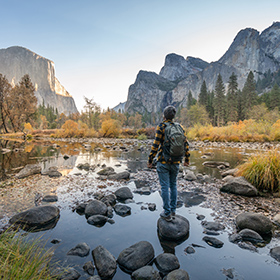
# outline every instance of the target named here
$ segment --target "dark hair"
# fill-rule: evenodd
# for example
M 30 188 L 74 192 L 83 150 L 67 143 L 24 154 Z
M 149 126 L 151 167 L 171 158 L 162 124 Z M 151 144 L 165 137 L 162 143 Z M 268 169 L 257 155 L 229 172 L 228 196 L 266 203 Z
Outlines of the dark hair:
M 176 112 L 176 108 L 174 106 L 170 105 L 166 107 L 163 112 L 165 118 L 171 120 L 175 117 Z

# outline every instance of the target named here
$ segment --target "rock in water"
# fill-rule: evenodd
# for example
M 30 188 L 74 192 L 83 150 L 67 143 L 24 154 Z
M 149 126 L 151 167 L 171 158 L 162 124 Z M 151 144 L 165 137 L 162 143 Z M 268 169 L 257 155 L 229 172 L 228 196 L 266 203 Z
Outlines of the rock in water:
M 215 237 L 205 236 L 204 235 L 203 239 L 208 245 L 216 248 L 220 248 L 222 247 L 224 243 L 216 238 Z
M 152 266 L 145 266 L 143 267 L 138 269 L 132 273 L 131 278 L 134 280 L 160 280 L 162 279 L 159 272 L 155 270 Z
M 34 207 L 30 209 L 15 215 L 10 219 L 10 223 L 13 224 L 19 224 L 23 226 L 26 226 L 30 228 L 35 227 L 37 228 L 42 227 L 51 223 L 55 221 L 59 217 L 60 213 L 60 211 L 58 207 L 48 205 L 46 206 L 42 206 Z
M 141 241 L 123 250 L 119 255 L 117 259 L 118 264 L 122 267 L 125 271 L 132 272 L 150 263 L 154 258 L 154 251 L 153 247 L 149 242 L 145 241 Z
M 107 215 L 108 208 L 107 207 L 104 203 L 98 200 L 93 200 L 88 204 L 86 205 L 85 212 L 86 217 L 89 217 L 95 215 L 103 215 L 103 216 Z
M 189 232 L 189 222 L 185 217 L 178 215 L 176 215 L 174 219 L 173 218 L 171 222 L 167 222 L 164 218 L 159 218 L 157 224 L 159 235 L 163 238 L 169 240 L 179 240 L 184 238 L 188 236 Z
M 237 227 L 241 230 L 246 228 L 254 231 L 260 234 L 261 235 L 271 234 L 272 228 L 272 223 L 269 218 L 261 214 L 257 213 L 252 213 L 248 212 L 250 213 L 243 213 L 239 214 L 236 218 L 236 223 Z
M 115 259 L 114 257 L 107 249 L 100 245 L 101 246 L 96 247 L 92 252 L 93 260 L 94 258 L 95 265 L 99 275 L 102 279 L 112 278 L 113 277 L 115 273 L 117 268 L 117 264 Z
M 176 269 L 178 270 L 174 270 L 171 272 L 166 276 L 166 280 L 189 280 L 189 276 L 187 272 L 186 271 L 181 269 Z
M 88 255 L 90 251 L 90 247 L 85 243 L 83 243 L 85 242 L 77 244 L 74 248 L 73 248 L 69 251 L 68 251 L 67 255 L 72 255 L 77 256 L 84 257 Z
M 132 199 L 133 197 L 133 195 L 131 191 L 128 187 L 123 187 L 119 188 L 116 192 L 115 190 L 115 194 L 118 200 L 121 201 L 125 201 L 127 199 Z
M 166 274 L 172 271 L 180 268 L 180 266 L 178 258 L 173 254 L 168 253 L 164 253 L 159 255 L 158 255 L 155 260 L 155 263 L 159 271 L 165 274 Z
M 280 262 L 280 246 L 273 248 L 270 250 L 270 255 L 279 262 Z

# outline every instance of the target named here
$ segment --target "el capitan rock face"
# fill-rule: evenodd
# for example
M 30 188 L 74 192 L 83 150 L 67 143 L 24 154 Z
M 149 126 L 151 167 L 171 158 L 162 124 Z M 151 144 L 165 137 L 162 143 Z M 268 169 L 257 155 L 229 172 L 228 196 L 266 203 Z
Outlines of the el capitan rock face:
M 22 77 L 26 74 L 30 75 L 31 80 L 34 85 L 36 90 L 35 95 L 38 101 L 38 105 L 43 103 L 52 107 L 57 108 L 59 113 L 69 114 L 78 112 L 73 98 L 60 83 L 55 76 L 55 67 L 53 62 L 25 48 L 17 46 L 13 46 L 6 49 L 0 49 L 0 73 L 4 75 L 13 86 L 19 82 Z
M 138 74 L 135 82 L 129 89 L 125 110 L 130 113 L 155 113 L 161 116 L 163 108 L 167 105 L 171 104 L 175 106 L 187 107 L 187 95 L 191 90 L 193 97 L 197 99 L 204 79 L 209 91 L 214 90 L 218 75 L 221 74 L 223 81 L 226 86 L 230 76 L 234 72 L 237 76 L 238 88 L 242 89 L 245 83 L 248 73 L 252 71 L 256 80 L 259 78 L 263 78 L 265 73 L 269 71 L 274 72 L 280 70 L 280 22 L 276 22 L 265 30 L 260 34 L 257 30 L 250 28 L 243 29 L 237 35 L 228 50 L 218 61 L 209 63 L 197 58 L 188 57 L 185 59 L 181 56 L 174 54 L 167 54 L 164 66 L 158 74 L 141 70 Z

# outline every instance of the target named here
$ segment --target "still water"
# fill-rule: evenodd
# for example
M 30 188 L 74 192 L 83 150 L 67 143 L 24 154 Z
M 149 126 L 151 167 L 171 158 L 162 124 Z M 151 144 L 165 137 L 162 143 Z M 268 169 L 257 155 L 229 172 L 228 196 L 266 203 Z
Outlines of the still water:
M 81 275 L 80 279 L 86 279 L 90 277 L 82 269 L 83 264 L 93 260 L 91 253 L 86 257 L 67 256 L 67 252 L 81 242 L 86 242 L 92 250 L 101 244 L 117 258 L 122 250 L 142 240 L 149 241 L 153 246 L 156 256 L 164 252 L 173 253 L 179 258 L 180 267 L 188 272 L 191 280 L 209 280 L 229 279 L 223 272 L 228 269 L 232 269 L 234 279 L 244 280 L 257 279 L 262 280 L 279 279 L 280 267 L 276 261 L 269 256 L 269 250 L 279 244 L 279 239 L 274 239 L 266 246 L 258 249 L 257 253 L 242 249 L 228 241 L 229 230 L 222 231 L 217 238 L 225 243 L 221 249 L 210 247 L 202 239 L 205 235 L 200 221 L 196 218 L 198 214 L 205 215 L 207 221 L 213 221 L 211 210 L 197 206 L 187 208 L 183 206 L 177 209 L 177 213 L 187 218 L 190 223 L 190 235 L 180 243 L 169 242 L 161 240 L 157 233 L 157 221 L 162 208 L 161 197 L 157 191 L 149 195 L 134 194 L 134 203 L 130 203 L 131 215 L 124 217 L 114 214 L 114 224 L 107 223 L 102 227 L 98 227 L 88 224 L 85 217 L 67 208 L 62 208 L 59 220 L 54 228 L 43 232 L 30 233 L 29 238 L 42 236 L 46 243 L 46 248 L 55 248 L 55 259 L 60 261 L 61 265 L 74 267 Z M 5 143 L 6 147 L 11 147 L 12 152 L 1 155 L 2 176 L 15 172 L 19 167 L 29 163 L 41 162 L 43 169 L 56 165 L 63 174 L 74 174 L 80 172 L 76 167 L 79 163 L 102 164 L 115 167 L 116 163 L 120 163 L 119 171 L 127 168 L 134 172 L 145 168 L 150 143 L 144 142 L 138 144 L 132 143 L 128 150 L 106 148 L 98 143 L 91 143 L 91 149 L 85 149 L 83 145 L 78 143 L 50 142 L 46 143 Z M 225 161 L 229 162 L 232 168 L 243 161 L 251 151 L 238 148 L 219 149 L 215 148 L 203 148 L 191 151 L 191 169 L 196 173 L 203 173 L 220 178 L 219 170 L 205 167 L 201 164 L 207 160 Z M 130 275 L 125 273 L 119 267 L 113 279 L 120 280 L 131 279 Z M 157 211 L 141 210 L 141 206 L 147 203 L 156 203 Z M 195 254 L 186 254 L 184 249 L 192 244 L 196 244 L 204 247 L 195 247 Z M 62 241 L 54 246 L 50 241 L 55 238 Z M 127 185 L 132 189 L 136 187 L 132 182 Z M 63 159 L 65 154 L 69 155 L 69 159 Z

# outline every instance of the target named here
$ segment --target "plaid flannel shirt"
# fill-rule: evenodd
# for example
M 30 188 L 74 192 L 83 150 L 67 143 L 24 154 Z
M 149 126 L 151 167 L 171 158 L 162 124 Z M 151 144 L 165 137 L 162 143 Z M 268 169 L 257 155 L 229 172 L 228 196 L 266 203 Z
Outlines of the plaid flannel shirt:
M 167 122 L 174 123 L 170 120 L 165 120 L 165 121 L 159 124 L 156 129 L 156 133 L 155 137 L 151 150 L 150 155 L 149 153 L 148 163 L 152 163 L 153 161 L 158 152 L 158 161 L 159 161 L 164 164 L 166 164 L 162 152 L 162 148 L 165 136 L 165 132 L 166 124 Z M 189 163 L 189 156 L 190 158 L 189 149 L 189 145 L 186 139 L 185 144 L 185 162 L 188 163 Z M 179 161 L 177 161 L 172 163 L 177 164 L 181 162 Z

